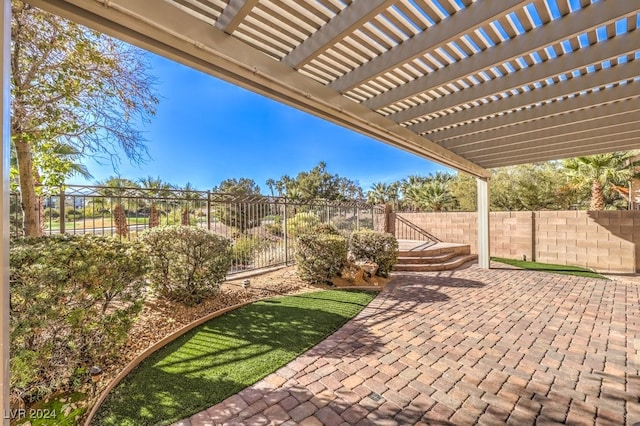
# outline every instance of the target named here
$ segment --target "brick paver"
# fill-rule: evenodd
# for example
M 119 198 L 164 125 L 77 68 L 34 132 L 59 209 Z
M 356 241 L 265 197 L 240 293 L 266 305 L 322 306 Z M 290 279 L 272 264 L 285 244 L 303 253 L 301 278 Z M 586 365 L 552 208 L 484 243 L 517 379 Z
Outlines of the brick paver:
M 358 424 L 575 424 L 632 425 L 640 420 L 640 283 L 626 280 L 607 281 L 511 269 L 485 270 L 473 266 L 458 271 L 425 273 L 397 273 L 393 282 L 368 307 L 336 333 L 281 369 L 237 395 L 176 424 L 320 424 L 335 425 Z

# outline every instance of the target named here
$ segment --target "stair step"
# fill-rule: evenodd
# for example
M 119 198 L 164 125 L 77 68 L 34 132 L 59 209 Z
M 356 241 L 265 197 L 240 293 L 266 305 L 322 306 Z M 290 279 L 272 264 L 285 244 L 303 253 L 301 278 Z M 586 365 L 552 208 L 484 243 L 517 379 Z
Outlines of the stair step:
M 420 272 L 440 271 L 456 269 L 466 263 L 477 259 L 477 255 L 473 254 L 468 254 L 464 255 L 461 255 L 441 263 L 421 264 L 396 264 L 393 269 L 395 271 Z
M 398 257 L 398 264 L 427 264 L 440 263 L 445 262 L 457 256 L 457 253 L 447 253 L 443 254 L 433 255 L 419 256 L 421 257 L 416 256 Z
M 442 247 L 429 249 L 417 250 L 400 250 L 398 253 L 398 257 L 430 257 L 452 253 L 458 255 L 463 255 L 470 254 L 470 245 L 458 245 L 456 246 Z

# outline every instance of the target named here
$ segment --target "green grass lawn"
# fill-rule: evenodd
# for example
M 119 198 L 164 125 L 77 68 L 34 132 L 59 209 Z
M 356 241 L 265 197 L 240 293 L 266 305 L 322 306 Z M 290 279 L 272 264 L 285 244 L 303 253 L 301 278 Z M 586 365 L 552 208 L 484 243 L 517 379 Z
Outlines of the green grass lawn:
M 53 397 L 46 401 L 40 401 L 27 409 L 25 414 L 25 418 L 17 422 L 18 425 L 25 425 L 28 421 L 31 426 L 45 426 L 49 425 L 62 426 L 74 426 L 79 424 L 79 420 L 85 412 L 87 408 L 77 408 L 73 409 L 69 406 L 85 399 L 87 395 L 77 392 L 75 393 L 57 397 Z
M 74 221 L 65 221 L 65 230 L 80 229 L 85 229 L 89 230 L 96 229 L 101 229 L 105 227 L 109 228 L 115 226 L 111 216 L 105 216 L 105 217 L 81 219 Z M 130 217 L 126 219 L 129 225 L 144 224 L 148 224 L 148 218 L 140 217 L 138 218 L 134 217 Z M 50 230 L 60 230 L 60 221 L 50 221 L 46 220 L 45 225 L 45 229 Z
M 189 416 L 226 399 L 281 367 L 332 333 L 362 310 L 378 294 L 371 292 L 351 292 L 330 290 L 325 291 L 273 298 L 257 302 L 215 318 L 181 337 L 149 357 L 115 388 L 100 409 L 93 425 L 165 425 Z
M 501 258 L 495 257 L 491 257 L 493 261 L 499 262 L 518 267 L 524 269 L 538 271 L 542 271 L 552 273 L 594 278 L 608 279 L 602 275 L 581 267 L 562 265 L 550 264 Z

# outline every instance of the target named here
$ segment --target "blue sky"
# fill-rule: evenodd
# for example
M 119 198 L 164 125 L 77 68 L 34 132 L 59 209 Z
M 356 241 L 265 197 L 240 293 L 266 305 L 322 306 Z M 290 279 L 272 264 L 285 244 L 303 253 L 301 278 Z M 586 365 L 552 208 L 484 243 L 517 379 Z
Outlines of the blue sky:
M 159 105 L 151 123 L 144 127 L 150 159 L 143 165 L 133 165 L 123 156 L 118 170 L 119 176 L 135 180 L 147 176 L 159 177 L 173 184 L 182 185 L 190 181 L 197 189 L 207 190 L 225 179 L 245 177 L 254 179 L 265 194 L 268 190 L 264 182 L 269 178 L 279 179 L 284 173 L 294 177 L 298 172 L 311 169 L 320 161 L 326 161 L 328 171 L 358 181 L 366 193 L 373 182 L 391 182 L 413 174 L 423 175 L 447 168 L 297 110 L 155 55 L 151 55 L 152 71 L 158 79 Z M 85 162 L 96 182 L 115 174 L 110 162 L 99 164 L 88 158 Z M 82 178 L 71 178 L 68 183 L 86 183 Z

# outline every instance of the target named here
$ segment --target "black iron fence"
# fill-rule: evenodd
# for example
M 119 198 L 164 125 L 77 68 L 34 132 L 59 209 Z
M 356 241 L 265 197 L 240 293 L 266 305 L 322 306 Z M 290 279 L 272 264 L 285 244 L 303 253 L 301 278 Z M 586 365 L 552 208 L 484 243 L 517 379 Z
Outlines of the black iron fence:
M 322 223 L 331 223 L 342 233 L 347 235 L 356 230 L 366 228 L 385 231 L 386 221 L 384 208 L 357 201 L 343 201 L 339 202 L 322 200 L 300 201 L 285 198 L 254 195 L 250 196 L 200 191 L 68 185 L 63 188 L 43 190 L 39 202 L 39 224 L 44 235 L 61 234 L 99 234 L 114 235 L 123 238 L 135 238 L 142 231 L 157 226 L 179 224 L 203 227 L 232 241 L 233 247 L 233 265 L 231 273 L 287 264 L 293 259 L 295 238 L 297 234 Z M 22 235 L 22 215 L 18 193 L 11 193 L 11 232 L 14 237 Z
M 394 229 L 393 234 L 399 239 L 415 240 L 420 241 L 428 241 L 434 244 L 442 241 L 426 230 L 398 215 L 393 213 Z

